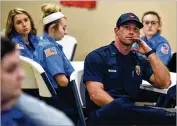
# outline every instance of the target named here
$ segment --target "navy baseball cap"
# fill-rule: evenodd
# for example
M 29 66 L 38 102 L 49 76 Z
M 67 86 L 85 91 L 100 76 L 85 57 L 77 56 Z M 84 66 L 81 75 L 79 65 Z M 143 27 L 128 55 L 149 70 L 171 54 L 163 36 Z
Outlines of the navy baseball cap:
M 140 29 L 143 28 L 143 24 L 141 23 L 139 19 L 135 14 L 131 13 L 125 13 L 121 15 L 117 21 L 116 26 L 117 27 L 119 28 L 121 25 L 122 24 L 129 21 L 135 21 L 137 25 Z

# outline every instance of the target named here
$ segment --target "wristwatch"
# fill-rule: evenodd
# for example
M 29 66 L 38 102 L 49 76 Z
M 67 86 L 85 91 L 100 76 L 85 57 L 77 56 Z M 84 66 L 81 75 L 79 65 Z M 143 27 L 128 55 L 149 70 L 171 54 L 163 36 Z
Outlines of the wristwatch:
M 153 49 L 151 50 L 145 54 L 146 56 L 147 57 L 153 53 L 157 52 Z

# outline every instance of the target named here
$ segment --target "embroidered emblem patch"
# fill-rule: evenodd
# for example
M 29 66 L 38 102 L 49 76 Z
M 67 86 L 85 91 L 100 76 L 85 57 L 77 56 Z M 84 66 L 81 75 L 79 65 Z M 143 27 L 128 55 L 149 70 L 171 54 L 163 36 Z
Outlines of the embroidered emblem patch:
M 24 47 L 24 46 L 20 44 L 16 44 L 16 49 L 20 50 L 25 48 Z
M 141 70 L 140 67 L 141 66 L 136 65 L 135 70 L 137 75 L 140 75 Z
M 46 57 L 52 56 L 53 55 L 57 55 L 57 52 L 55 47 L 51 47 L 53 48 L 49 48 L 45 50 L 44 50 Z
M 164 54 L 168 54 L 169 48 L 168 44 L 164 43 L 162 47 L 161 48 L 161 52 Z

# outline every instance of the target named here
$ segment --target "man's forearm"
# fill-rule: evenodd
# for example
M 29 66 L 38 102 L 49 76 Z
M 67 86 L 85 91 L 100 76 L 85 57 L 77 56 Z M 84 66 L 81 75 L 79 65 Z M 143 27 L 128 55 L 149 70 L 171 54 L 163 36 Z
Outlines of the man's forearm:
M 102 107 L 108 104 L 114 100 L 108 93 L 101 89 L 99 90 L 95 90 L 95 93 L 93 94 L 91 94 L 91 100 L 96 104 L 101 107 Z
M 167 88 L 170 84 L 170 76 L 169 72 L 167 68 L 158 57 L 155 53 L 152 53 L 152 54 L 148 56 L 148 59 L 151 65 L 153 71 L 155 82 L 153 82 L 157 85 L 156 86 L 163 88 Z

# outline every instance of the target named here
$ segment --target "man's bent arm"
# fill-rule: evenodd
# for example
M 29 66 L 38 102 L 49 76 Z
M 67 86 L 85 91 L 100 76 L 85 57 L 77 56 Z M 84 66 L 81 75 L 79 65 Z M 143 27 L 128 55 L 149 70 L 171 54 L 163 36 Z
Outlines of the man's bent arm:
M 171 82 L 170 79 L 170 74 L 167 68 L 158 57 L 155 53 L 152 53 L 152 54 L 148 56 L 148 59 L 151 65 L 153 72 L 152 76 L 150 77 L 150 81 L 151 81 L 157 86 L 160 88 L 167 88 L 169 87 Z
M 86 86 L 91 100 L 97 105 L 101 107 L 102 107 L 108 104 L 114 100 L 105 90 L 104 92 L 104 88 L 102 83 L 93 81 L 86 81 Z

